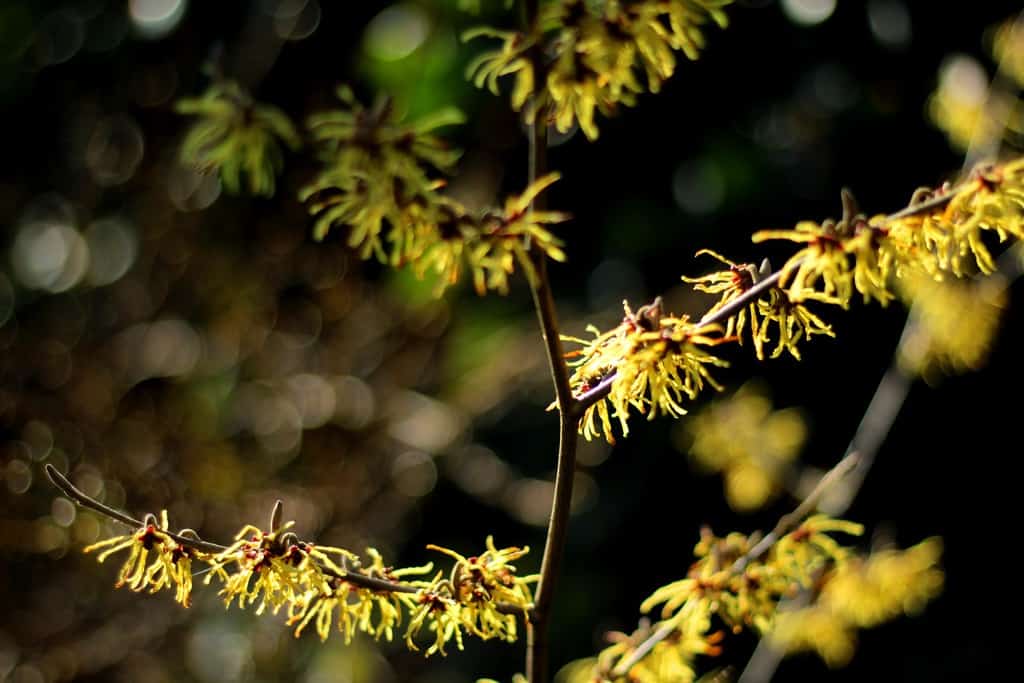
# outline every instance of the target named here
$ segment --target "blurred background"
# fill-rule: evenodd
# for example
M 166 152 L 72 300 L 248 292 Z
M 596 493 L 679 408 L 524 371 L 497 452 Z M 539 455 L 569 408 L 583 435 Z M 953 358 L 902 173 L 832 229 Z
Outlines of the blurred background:
M 521 281 L 507 297 L 479 297 L 463 284 L 435 300 L 429 283 L 357 258 L 338 231 L 318 245 L 295 192 L 313 173 L 308 157 L 290 156 L 274 199 L 238 198 L 177 162 L 178 147 L 188 122 L 173 112 L 174 100 L 205 90 L 204 64 L 217 57 L 226 73 L 299 120 L 333 104 L 334 85 L 349 82 L 365 101 L 383 91 L 414 117 L 454 103 L 470 118 L 451 138 L 466 151 L 452 185 L 491 202 L 524 186 L 526 149 L 522 128 L 503 100 L 465 83 L 464 66 L 485 44 L 459 42 L 460 32 L 480 23 L 514 27 L 518 14 L 485 0 L 481 18 L 460 11 L 454 0 L 355 3 L 320 0 L 83 0 L 72 2 L 0 0 L 0 105 L 3 137 L 0 197 L 0 680 L 22 683 L 61 681 L 473 681 L 478 675 L 507 680 L 521 668 L 523 646 L 467 640 L 467 650 L 427 660 L 396 645 L 293 637 L 280 618 L 224 609 L 214 590 L 198 590 L 188 611 L 170 598 L 112 590 L 118 563 L 99 565 L 80 548 L 121 529 L 57 496 L 42 470 L 52 463 L 89 494 L 136 515 L 168 508 L 174 527 L 195 527 L 208 539 L 229 540 L 243 522 L 262 523 L 277 497 L 302 536 L 358 550 L 371 544 L 402 565 L 423 563 L 430 542 L 474 555 L 492 533 L 500 546 L 531 545 L 519 571 L 537 570 L 550 500 L 557 426 L 529 296 Z M 566 334 L 618 322 L 624 297 L 637 306 L 662 293 L 674 312 L 700 313 L 711 301 L 685 293 L 678 278 L 714 269 L 693 253 L 706 246 L 740 261 L 787 254 L 749 244 L 750 232 L 839 214 L 839 188 L 850 187 L 868 214 L 898 210 L 916 188 L 957 176 L 964 157 L 929 121 L 929 99 L 942 81 L 967 103 L 975 102 L 994 71 L 985 43 L 991 27 L 1020 10 L 1020 3 L 789 0 L 736 3 L 728 30 L 710 29 L 704 58 L 681 65 L 662 93 L 599 123 L 602 137 L 592 145 L 580 134 L 556 135 L 549 158 L 564 177 L 551 192 L 551 205 L 575 216 L 559 230 L 570 260 L 550 269 Z M 922 615 L 864 633 L 854 662 L 834 672 L 809 655 L 785 661 L 777 679 L 853 681 L 879 676 L 926 681 L 1003 679 L 1018 663 L 993 643 L 1016 535 L 1018 485 L 1008 473 L 1020 451 L 1015 394 L 1024 332 L 1014 287 L 986 369 L 915 388 L 849 516 L 904 546 L 936 534 L 945 538 L 946 590 Z M 720 478 L 693 467 L 684 454 L 687 438 L 672 421 L 635 421 L 628 440 L 582 444 L 571 535 L 552 628 L 554 666 L 598 652 L 605 632 L 635 628 L 639 603 L 655 587 L 684 574 L 702 523 L 720 532 L 769 528 L 793 501 L 781 494 L 758 513 L 741 514 L 729 507 Z M 825 313 L 838 335 L 806 346 L 803 358 L 756 363 L 747 349 L 731 352 L 732 367 L 716 375 L 730 390 L 759 377 L 778 406 L 800 408 L 808 430 L 801 462 L 825 469 L 841 456 L 898 340 L 906 310 L 896 304 Z M 743 663 L 755 643 L 738 636 L 710 667 Z

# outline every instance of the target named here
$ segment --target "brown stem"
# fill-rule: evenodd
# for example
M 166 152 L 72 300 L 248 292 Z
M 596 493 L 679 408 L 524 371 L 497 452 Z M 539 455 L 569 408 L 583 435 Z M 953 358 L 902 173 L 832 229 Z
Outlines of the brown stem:
M 793 263 L 766 277 L 725 304 L 710 311 L 701 318 L 697 325 L 706 325 L 725 322 L 770 289 L 778 285 L 780 278 L 797 264 Z M 591 389 L 575 398 L 573 418 L 579 419 L 590 407 L 604 399 L 610 392 L 617 373 L 613 370 Z M 944 194 L 913 204 L 885 217 L 885 220 L 895 220 L 925 213 L 946 205 L 955 197 L 963 186 L 949 190 Z
M 80 506 L 93 510 L 134 529 L 140 529 L 146 526 L 144 522 L 100 502 L 85 493 L 76 487 L 52 465 L 46 464 L 45 471 L 51 482 L 65 495 Z M 399 593 L 417 593 L 420 589 L 411 585 L 386 580 L 355 571 L 338 572 L 326 566 L 320 565 L 323 572 L 328 575 L 359 587 L 377 591 Z M 209 542 L 191 534 L 177 533 L 167 530 L 160 531 L 179 544 L 205 553 L 218 554 L 226 550 L 227 546 Z M 506 614 L 523 614 L 523 608 L 511 604 L 499 603 L 495 606 L 499 612 Z M 280 501 L 278 501 L 272 514 L 272 520 L 277 520 L 280 525 Z
M 858 453 L 852 452 L 841 460 L 818 481 L 814 488 L 793 511 L 781 517 L 772 531 L 763 537 L 744 555 L 739 558 L 729 567 L 728 575 L 733 576 L 742 573 L 750 563 L 760 558 L 766 553 L 784 536 L 794 529 L 818 508 L 822 497 L 828 489 L 851 472 L 859 460 Z M 674 617 L 665 622 L 650 636 L 642 642 L 625 658 L 618 663 L 612 672 L 612 678 L 623 677 L 660 642 L 670 636 L 676 631 L 679 625 Z
M 545 683 L 548 673 L 548 635 L 550 611 L 564 553 L 567 536 L 578 440 L 576 410 L 560 335 L 556 309 L 547 271 L 547 257 L 541 250 L 533 246 L 529 253 L 528 275 L 534 305 L 543 339 L 560 419 L 560 432 L 553 499 L 535 601 L 527 627 L 526 673 L 529 683 Z M 538 101 L 530 122 L 529 167 L 529 185 L 547 173 L 547 113 L 543 101 Z M 539 8 L 537 0 L 527 0 L 523 5 L 527 31 L 536 30 Z M 536 53 L 532 56 L 538 84 L 545 82 L 542 54 Z M 531 204 L 530 211 L 543 210 L 544 198 L 540 197 Z M 534 95 L 542 99 L 542 92 Z

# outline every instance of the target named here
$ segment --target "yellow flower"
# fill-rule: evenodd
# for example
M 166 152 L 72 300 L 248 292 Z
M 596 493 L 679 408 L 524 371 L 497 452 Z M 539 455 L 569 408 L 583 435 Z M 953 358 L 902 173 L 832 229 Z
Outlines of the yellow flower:
M 395 569 L 385 565 L 382 557 L 377 550 L 368 547 L 366 553 L 370 559 L 370 565 L 364 568 L 355 556 L 341 549 L 320 547 L 310 553 L 328 552 L 342 555 L 344 566 L 328 565 L 336 575 L 328 577 L 326 584 L 316 584 L 289 602 L 288 625 L 295 625 L 294 636 L 298 638 L 309 624 L 314 624 L 321 641 L 328 638 L 337 611 L 337 627 L 347 645 L 358 631 L 378 639 L 393 640 L 395 629 L 401 625 L 404 612 L 414 608 L 416 604 L 416 594 L 402 591 L 378 591 L 356 585 L 342 578 L 351 568 L 373 578 L 396 582 L 410 576 L 421 576 L 432 571 L 432 565 Z M 421 580 L 405 581 L 411 587 L 428 585 Z
M 865 558 L 856 558 L 839 565 L 822 590 L 820 601 L 849 622 L 861 628 L 868 628 L 902 615 L 915 615 L 942 590 L 944 578 L 942 571 L 937 567 L 942 548 L 941 539 L 930 538 L 906 550 L 883 550 L 873 552 Z
M 780 612 L 770 633 L 771 642 L 786 653 L 794 653 L 802 651 L 814 651 L 832 668 L 844 666 L 853 656 L 856 644 L 856 629 L 847 622 L 831 611 L 817 606 L 812 606 Z
M 625 319 L 617 327 L 603 333 L 591 326 L 587 329 L 595 336 L 591 341 L 567 336 L 562 339 L 582 345 L 581 349 L 569 354 L 573 372 L 570 380 L 573 390 L 579 393 L 586 392 L 614 370 L 615 376 L 607 397 L 588 408 L 581 421 L 581 431 L 588 440 L 597 435 L 614 442 L 610 418 L 616 417 L 624 436 L 628 434 L 628 418 L 631 407 L 651 419 L 663 413 L 676 417 L 686 413 L 683 403 L 696 397 L 707 383 L 718 390 L 722 389 L 710 375 L 709 367 L 725 367 L 729 364 L 704 349 L 736 339 L 722 336 L 722 326 L 691 323 L 688 318 L 664 315 L 659 298 L 652 304 L 640 308 L 635 314 L 624 301 Z
M 275 179 L 283 165 L 282 143 L 292 150 L 300 148 L 301 142 L 298 132 L 285 114 L 275 107 L 254 102 L 241 86 L 231 81 L 216 81 L 201 97 L 180 99 L 174 107 L 178 113 L 200 117 L 187 134 L 181 148 L 181 160 L 203 172 L 218 172 L 226 190 L 232 193 L 240 193 L 245 184 L 250 194 L 271 196 L 275 188 Z
M 552 259 L 565 260 L 560 241 L 546 226 L 567 220 L 567 213 L 528 210 L 536 196 L 559 178 L 551 173 L 527 187 L 521 195 L 508 197 L 501 208 L 473 214 L 457 201 L 440 193 L 443 181 L 429 179 L 427 169 L 447 170 L 459 156 L 429 132 L 440 126 L 461 122 L 461 114 L 450 110 L 411 124 L 400 123 L 387 103 L 365 110 L 344 87 L 338 94 L 349 108 L 312 117 L 309 122 L 314 138 L 320 142 L 324 166 L 313 182 L 303 188 L 299 197 L 308 203 L 308 211 L 316 216 L 314 237 L 321 240 L 333 225 L 348 227 L 347 242 L 364 258 L 374 257 L 393 266 L 411 266 L 420 278 L 429 273 L 437 277 L 436 295 L 459 280 L 464 268 L 469 270 L 479 295 L 490 290 L 505 293 L 517 260 L 525 264 L 527 251 L 535 246 Z
M 806 427 L 798 411 L 792 409 L 774 410 L 770 399 L 760 387 L 749 382 L 727 398 L 714 401 L 681 424 L 690 444 L 686 452 L 699 464 L 711 471 L 722 472 L 725 479 L 727 500 L 734 509 L 747 511 L 759 508 L 776 493 L 789 463 L 796 458 L 806 436 Z
M 779 285 L 785 289 L 791 301 L 800 302 L 807 300 L 816 300 L 848 307 L 854 286 L 853 273 L 844 245 L 833 221 L 826 221 L 820 224 L 812 221 L 802 221 L 791 230 L 765 230 L 754 233 L 752 241 L 758 243 L 768 240 L 781 239 L 806 244 L 785 263 Z
M 241 609 L 260 600 L 256 613 L 260 614 L 269 606 L 275 614 L 286 604 L 293 603 L 310 593 L 331 594 L 329 576 L 324 572 L 324 567 L 343 572 L 329 557 L 328 552 L 347 560 L 355 556 L 341 549 L 314 546 L 299 540 L 290 529 L 294 522 L 288 522 L 280 528 L 267 532 L 247 524 L 236 537 L 236 541 L 210 560 L 211 570 L 204 582 L 208 584 L 216 577 L 225 582 L 221 592 L 228 608 L 235 599 Z M 234 566 L 235 572 L 227 573 L 226 566 Z
M 127 586 L 136 593 L 148 587 L 150 594 L 165 588 L 175 587 L 176 600 L 185 607 L 189 607 L 192 584 L 191 562 L 193 558 L 207 558 L 205 554 L 178 543 L 167 534 L 168 526 L 167 511 L 162 510 L 159 524 L 154 516 L 148 514 L 144 526 L 132 534 L 114 537 L 91 545 L 83 549 L 86 553 L 105 548 L 96 559 L 102 563 L 108 556 L 129 548 L 129 554 L 119 573 L 116 587 Z
M 675 52 L 682 51 L 691 59 L 696 59 L 704 43 L 702 28 L 709 19 L 724 27 L 727 20 L 722 8 L 732 0 L 645 0 L 627 3 L 616 2 L 592 3 L 581 0 L 564 0 L 547 4 L 542 10 L 538 29 L 530 34 L 482 28 L 467 32 L 465 39 L 482 36 L 502 40 L 501 48 L 483 54 L 470 64 L 466 74 L 479 87 L 486 87 L 494 94 L 498 94 L 498 79 L 504 76 L 516 76 L 510 104 L 517 111 L 524 109 L 530 121 L 541 105 L 550 105 L 550 119 L 559 131 L 567 132 L 576 124 L 591 141 L 598 136 L 595 113 L 610 115 L 621 105 L 632 106 L 644 88 L 637 74 L 641 71 L 646 75 L 647 89 L 655 93 L 673 73 L 676 65 Z M 553 55 L 545 81 L 537 84 L 532 60 L 537 52 Z
M 502 31 L 486 27 L 479 27 L 463 33 L 462 40 L 467 41 L 479 37 L 500 39 L 503 43 L 498 50 L 482 53 L 467 66 L 466 75 L 478 88 L 487 87 L 493 95 L 499 95 L 498 80 L 501 76 L 515 75 L 515 84 L 511 98 L 511 103 L 514 110 L 519 111 L 526 104 L 534 89 L 534 75 L 533 66 L 528 56 L 530 49 L 534 46 L 534 41 L 522 33 L 511 31 Z
M 816 335 L 836 337 L 831 327 L 814 314 L 801 302 L 793 301 L 787 290 L 773 289 L 768 292 L 768 300 L 758 300 L 758 313 L 762 316 L 762 322 L 754 338 L 756 347 L 759 351 L 759 359 L 763 355 L 763 347 L 770 342 L 772 323 L 776 325 L 778 336 L 777 342 L 769 357 L 777 358 L 785 351 L 799 361 L 801 357 L 798 344 L 803 340 L 807 340 Z
M 857 536 L 863 534 L 863 526 L 850 521 L 835 519 L 823 514 L 817 514 L 808 518 L 798 527 L 778 540 L 772 551 L 772 561 L 779 564 L 793 579 L 805 587 L 809 586 L 813 581 L 815 574 L 829 562 L 842 563 L 849 555 L 850 551 L 838 543 L 830 534 L 837 532 Z
M 943 574 L 937 565 L 941 549 L 941 540 L 932 538 L 906 550 L 878 550 L 865 557 L 851 557 L 840 563 L 821 579 L 822 586 L 815 602 L 809 606 L 780 612 L 770 632 L 770 640 L 789 653 L 810 650 L 816 651 L 830 667 L 844 666 L 854 654 L 857 630 L 874 626 L 902 615 L 916 614 L 942 590 Z
M 362 258 L 374 257 L 392 265 L 400 265 L 416 258 L 436 232 L 431 220 L 442 182 L 429 178 L 428 169 L 446 171 L 454 165 L 461 154 L 432 133 L 438 128 L 464 122 L 463 114 L 454 109 L 445 109 L 421 120 L 409 123 L 402 122 L 389 101 L 385 99 L 369 110 L 356 100 L 350 89 L 341 86 L 337 94 L 344 108 L 310 116 L 308 123 L 311 136 L 318 144 L 323 167 L 314 180 L 300 190 L 300 201 L 309 202 L 308 212 L 316 216 L 314 238 L 323 239 L 331 227 L 341 225 L 349 227 L 348 244 L 358 250 Z
M 1000 66 L 1000 70 L 1012 77 L 1019 87 L 1024 87 L 1024 30 L 1018 17 L 1014 17 L 1005 21 L 999 26 L 994 35 L 991 48 L 992 56 Z
M 900 365 L 906 372 L 921 375 L 928 381 L 934 381 L 940 373 L 959 373 L 979 368 L 984 363 L 997 333 L 1002 309 L 1006 306 L 1006 290 L 1002 283 L 987 279 L 979 282 L 951 281 L 937 282 L 920 273 L 901 279 L 901 293 L 913 306 L 914 320 L 900 346 Z
M 529 584 L 538 581 L 539 575 L 517 576 L 515 567 L 511 563 L 529 553 L 529 547 L 520 548 L 514 547 L 496 549 L 492 536 L 486 538 L 486 551 L 478 556 L 466 557 L 452 550 L 434 545 L 428 545 L 429 549 L 444 553 L 456 560 L 447 585 L 451 587 L 452 596 L 460 606 L 459 620 L 468 631 L 485 640 L 496 637 L 513 643 L 517 637 L 517 614 L 498 612 L 497 604 L 520 609 L 523 615 L 533 607 L 533 599 Z
M 715 312 L 753 287 L 765 273 L 751 264 L 738 264 L 709 249 L 700 249 L 695 256 L 707 254 L 728 266 L 728 270 L 716 271 L 704 276 L 694 277 L 683 276 L 681 280 L 693 284 L 695 290 L 713 294 L 721 294 L 721 298 L 709 309 L 708 314 Z M 750 333 L 758 358 L 763 360 L 763 352 L 761 340 L 758 301 L 755 299 L 727 320 L 725 330 L 725 336 L 736 336 L 742 345 L 743 334 L 749 324 Z M 768 267 L 766 261 L 762 268 Z
M 889 236 L 908 257 L 910 264 L 938 279 L 949 272 L 958 277 L 972 274 L 974 267 L 984 273 L 994 272 L 996 266 L 988 247 L 984 244 L 983 233 L 991 233 L 1001 242 L 1011 237 L 1024 238 L 1024 160 L 1016 160 L 1000 165 L 982 165 L 974 169 L 967 180 L 956 188 L 945 185 L 934 191 L 918 190 L 911 201 L 911 208 L 917 203 L 948 196 L 950 200 L 944 205 L 885 220 L 882 226 L 888 230 Z
M 418 650 L 414 640 L 424 626 L 434 634 L 434 641 L 425 653 L 427 657 L 436 652 L 446 656 L 445 646 L 453 637 L 459 650 L 464 649 L 462 634 L 463 621 L 461 617 L 462 606 L 450 595 L 451 590 L 446 581 L 442 579 L 443 573 L 439 572 L 429 587 L 422 590 L 417 597 L 418 606 L 414 608 L 410 616 L 410 622 L 406 635 L 406 644 L 412 650 Z

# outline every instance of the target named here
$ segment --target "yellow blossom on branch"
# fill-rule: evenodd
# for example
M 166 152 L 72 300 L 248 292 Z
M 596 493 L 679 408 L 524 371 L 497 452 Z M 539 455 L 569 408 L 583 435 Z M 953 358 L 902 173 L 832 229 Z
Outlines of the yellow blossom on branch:
M 787 468 L 797 456 L 806 436 L 806 426 L 799 412 L 793 409 L 774 410 L 771 400 L 759 386 L 748 383 L 727 398 L 715 400 L 680 424 L 689 442 L 687 453 L 703 468 L 723 474 L 727 501 L 736 510 L 747 511 L 759 508 L 777 493 Z
M 788 292 L 773 286 L 762 296 L 753 298 L 735 314 L 728 317 L 725 326 L 725 336 L 735 336 L 741 344 L 747 330 L 759 360 L 765 359 L 765 346 L 771 344 L 772 328 L 776 328 L 778 339 L 770 355 L 774 359 L 787 350 L 796 359 L 800 359 L 799 342 L 818 334 L 834 336 L 831 328 L 801 302 L 792 300 Z M 706 250 L 697 251 L 697 255 L 708 254 L 729 266 L 728 270 L 717 271 L 700 277 L 683 277 L 683 281 L 694 284 L 694 289 L 713 294 L 721 294 L 720 299 L 708 311 L 706 315 L 712 315 L 739 297 L 743 296 L 755 285 L 768 275 L 769 267 L 766 260 L 759 269 L 752 264 L 737 264 L 714 252 Z
M 951 280 L 937 282 L 921 273 L 900 280 L 901 295 L 913 306 L 914 322 L 908 329 L 900 348 L 900 364 L 905 371 L 922 376 L 931 382 L 941 373 L 958 373 L 975 369 L 984 364 L 998 330 L 1001 314 L 1006 305 L 1006 290 L 1002 283 L 989 280 L 970 282 Z
M 517 639 L 517 614 L 499 611 L 496 606 L 501 603 L 506 610 L 516 607 L 523 615 L 532 608 L 533 598 L 529 585 L 537 581 L 539 575 L 517 576 L 515 567 L 511 563 L 529 553 L 529 547 L 522 548 L 512 547 L 499 550 L 494 545 L 493 537 L 487 536 L 485 553 L 478 556 L 466 557 L 452 550 L 432 545 L 427 548 L 443 553 L 456 560 L 450 575 L 449 582 L 454 598 L 461 607 L 459 620 L 466 630 L 485 640 L 496 637 L 511 642 Z
M 567 132 L 576 124 L 591 141 L 599 135 L 594 114 L 611 115 L 620 106 L 632 106 L 645 87 L 637 74 L 645 74 L 647 91 L 658 92 L 663 82 L 673 75 L 676 65 L 675 53 L 682 51 L 689 59 L 696 59 L 704 45 L 704 27 L 710 20 L 723 28 L 727 22 L 723 9 L 732 0 L 642 0 L 635 2 L 590 3 L 585 0 L 557 0 L 544 6 L 539 24 L 528 33 L 481 28 L 468 32 L 463 38 L 488 37 L 502 40 L 501 48 L 484 53 L 470 64 L 467 75 L 479 87 L 498 93 L 498 80 L 504 76 L 514 76 L 515 82 L 511 98 L 512 107 L 532 118 L 540 106 L 547 106 L 550 120 L 560 132 Z M 534 62 L 539 54 L 554 55 L 547 64 L 546 77 L 539 81 Z
M 770 633 L 770 640 L 788 652 L 811 650 L 817 652 L 828 665 L 833 667 L 845 665 L 853 655 L 857 629 L 872 627 L 899 616 L 916 614 L 941 591 L 944 579 L 943 572 L 937 566 L 941 550 L 941 540 L 932 537 L 906 550 L 883 550 L 848 559 L 823 576 L 816 600 L 809 606 L 780 612 Z
M 569 354 L 573 372 L 569 382 L 576 393 L 586 392 L 614 370 L 615 375 L 608 396 L 588 408 L 581 421 L 581 431 L 588 440 L 599 435 L 613 442 L 612 417 L 617 420 L 624 435 L 628 434 L 628 419 L 631 409 L 653 419 L 661 414 L 679 416 L 687 412 L 683 404 L 694 399 L 708 385 L 721 389 L 710 374 L 709 367 L 727 367 L 727 362 L 710 353 L 707 349 L 736 339 L 722 335 L 722 326 L 691 323 L 688 318 L 665 315 L 659 299 L 634 313 L 624 301 L 625 317 L 618 326 L 604 333 L 592 327 L 587 329 L 595 336 L 589 340 L 563 336 L 566 341 L 580 344 L 582 348 Z
M 186 135 L 181 147 L 181 161 L 206 173 L 217 172 L 227 192 L 238 193 L 245 187 L 251 194 L 269 196 L 274 193 L 275 181 L 283 165 L 282 145 L 294 150 L 301 146 L 300 136 L 287 116 L 276 107 L 255 102 L 247 92 L 234 81 L 216 81 L 201 97 L 180 99 L 174 107 L 178 113 L 199 118 Z
M 191 565 L 193 558 L 206 558 L 205 554 L 180 544 L 168 535 L 168 525 L 167 511 L 162 510 L 159 524 L 153 515 L 147 515 L 144 526 L 131 534 L 113 537 L 88 546 L 83 551 L 87 553 L 103 549 L 96 559 L 101 563 L 114 553 L 129 549 L 129 555 L 123 564 L 115 587 L 127 586 L 136 593 L 147 588 L 151 594 L 165 588 L 175 587 L 176 600 L 185 607 L 189 607 L 192 584 L 192 574 Z

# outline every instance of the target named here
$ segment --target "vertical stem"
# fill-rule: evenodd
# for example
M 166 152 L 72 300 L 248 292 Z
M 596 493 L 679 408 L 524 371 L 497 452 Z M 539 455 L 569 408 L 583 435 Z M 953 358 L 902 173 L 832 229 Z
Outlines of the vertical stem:
M 556 310 L 548 276 L 546 254 L 534 246 L 529 252 L 531 293 L 544 343 L 560 418 L 560 431 L 554 492 L 535 603 L 527 628 L 526 676 L 531 683 L 546 683 L 548 675 L 548 637 L 550 610 L 566 544 L 578 439 L 575 404 L 569 381 L 569 374 L 561 344 Z M 547 140 L 546 109 L 543 102 L 539 102 L 530 125 L 529 164 L 529 184 L 547 173 Z M 537 0 L 526 0 L 524 7 L 526 31 L 536 30 L 538 4 Z M 538 52 L 534 57 L 534 69 L 537 84 L 545 83 L 542 55 Z M 544 209 L 540 197 L 531 206 L 530 211 Z M 535 97 L 544 97 L 540 92 Z

